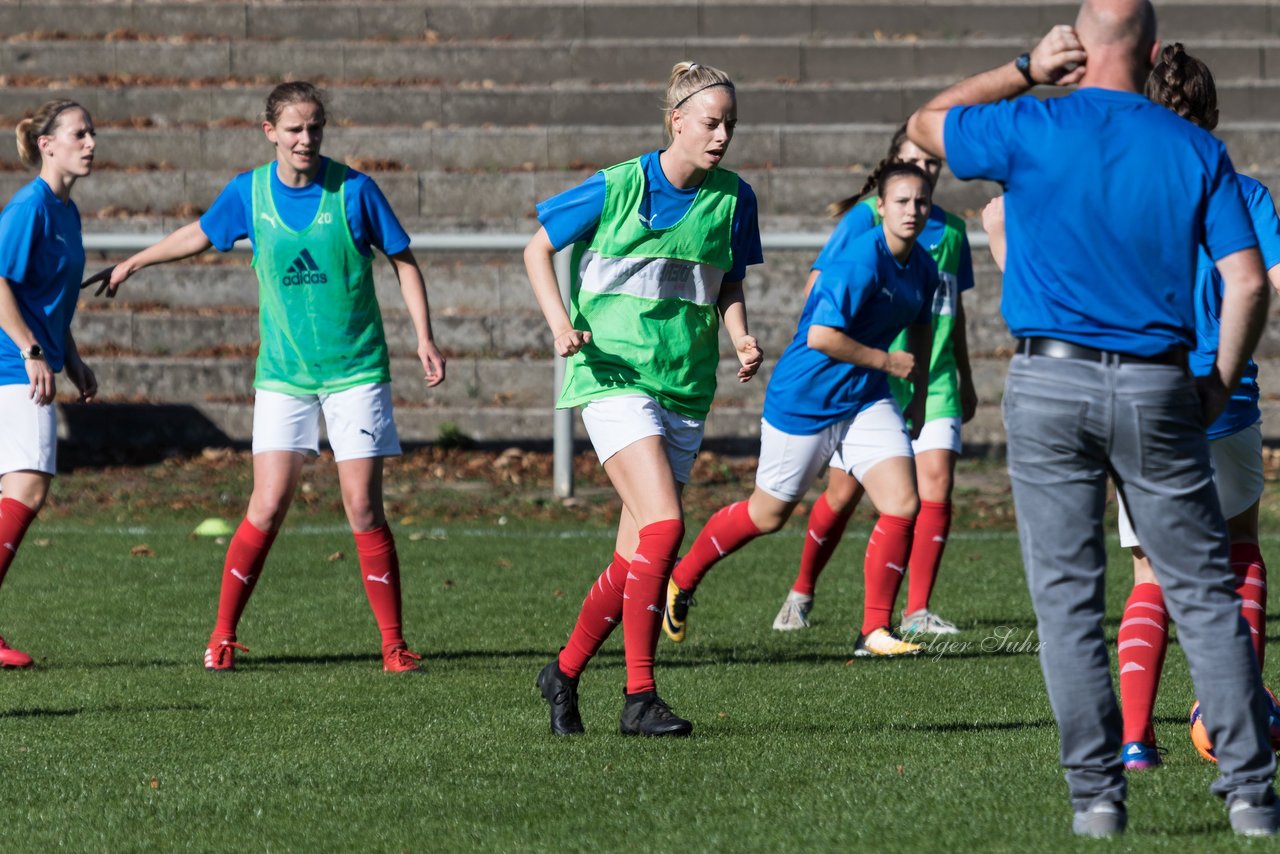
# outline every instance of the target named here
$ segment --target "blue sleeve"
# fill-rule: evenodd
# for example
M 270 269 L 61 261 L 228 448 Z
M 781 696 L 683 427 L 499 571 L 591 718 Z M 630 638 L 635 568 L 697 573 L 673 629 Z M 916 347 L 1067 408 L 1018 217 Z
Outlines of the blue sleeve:
M 742 281 L 746 276 L 746 267 L 763 263 L 763 256 L 758 221 L 758 204 L 753 190 L 747 183 L 739 179 L 739 192 L 732 229 L 731 244 L 733 266 L 725 277 L 726 282 Z
M 252 172 L 246 172 L 235 177 L 222 191 L 212 205 L 199 220 L 201 228 L 215 248 L 222 252 L 228 252 L 237 241 L 251 236 L 250 219 L 252 207 Z
M 1266 186 L 1256 182 L 1245 201 L 1251 217 L 1263 259 L 1265 269 L 1269 270 L 1280 263 L 1280 219 L 1277 215 L 1276 207 Z
M 38 204 L 28 202 L 15 205 L 11 203 L 0 214 L 0 274 L 11 283 L 21 283 L 27 279 L 36 242 L 43 229 L 41 222 L 42 213 Z
M 1211 176 L 1204 218 L 1205 230 L 1203 244 L 1208 255 L 1215 262 L 1236 252 L 1258 246 L 1258 240 L 1240 189 L 1240 183 L 1224 147 L 1219 146 L 1219 160 Z
M 350 181 L 351 192 L 346 201 L 346 214 L 358 248 L 366 255 L 372 254 L 368 247 L 376 248 L 389 256 L 399 253 L 410 246 L 410 240 L 382 191 L 373 179 L 361 173 L 357 173 Z
M 966 233 L 963 238 L 960 255 L 960 261 L 957 273 L 958 292 L 962 293 L 973 288 L 975 284 L 971 249 Z
M 819 273 L 810 298 L 816 301 L 811 319 L 811 325 L 826 326 L 844 331 L 848 329 L 853 319 L 871 291 L 871 286 L 874 281 L 874 272 L 861 265 L 841 265 Z
M 548 199 L 537 205 L 538 220 L 545 229 L 555 249 L 559 251 L 593 233 L 602 215 L 605 201 L 605 179 L 602 172 L 597 172 L 583 183 Z
M 947 112 L 944 125 L 944 144 L 947 163 L 956 177 L 962 180 L 983 179 L 1007 183 L 1010 172 L 1014 123 L 1018 103 L 1026 99 L 990 104 L 954 107 Z
M 875 217 L 869 206 L 858 202 L 842 217 L 810 269 L 818 270 L 837 262 L 843 257 L 849 243 L 875 227 Z

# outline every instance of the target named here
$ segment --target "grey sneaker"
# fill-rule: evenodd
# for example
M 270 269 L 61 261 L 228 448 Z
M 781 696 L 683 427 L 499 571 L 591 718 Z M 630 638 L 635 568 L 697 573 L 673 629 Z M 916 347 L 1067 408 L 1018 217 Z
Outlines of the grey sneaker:
M 1265 804 L 1251 804 L 1239 799 L 1233 802 L 1229 809 L 1229 821 L 1235 834 L 1245 836 L 1272 836 L 1276 834 L 1279 818 L 1277 800 L 1272 796 Z
M 956 625 L 940 617 L 927 609 L 921 609 L 908 614 L 904 611 L 899 631 L 903 636 L 926 634 L 956 634 L 960 632 Z
M 1095 804 L 1090 809 L 1074 813 L 1072 830 L 1075 835 L 1080 836 L 1100 838 L 1118 835 L 1124 832 L 1128 820 L 1124 803 L 1103 801 Z
M 812 595 L 799 594 L 793 590 L 789 593 L 773 622 L 772 629 L 779 631 L 789 631 L 809 628 L 808 614 L 812 608 L 814 599 Z

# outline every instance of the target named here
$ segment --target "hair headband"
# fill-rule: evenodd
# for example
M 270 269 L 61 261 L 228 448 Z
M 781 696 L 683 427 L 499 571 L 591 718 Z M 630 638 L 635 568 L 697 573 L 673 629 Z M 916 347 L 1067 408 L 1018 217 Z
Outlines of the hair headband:
M 710 88 L 718 86 L 725 86 L 731 89 L 735 88 L 733 83 L 729 81 L 718 81 L 706 85 L 691 92 L 675 104 L 671 109 L 678 109 L 686 102 L 695 95 Z M 696 64 L 690 67 L 690 71 L 697 67 Z

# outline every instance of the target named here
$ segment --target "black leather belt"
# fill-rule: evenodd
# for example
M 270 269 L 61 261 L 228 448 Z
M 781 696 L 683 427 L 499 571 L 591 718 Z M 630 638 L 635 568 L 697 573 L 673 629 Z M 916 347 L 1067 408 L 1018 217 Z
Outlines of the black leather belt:
M 1038 356 L 1057 359 L 1072 359 L 1097 362 L 1105 364 L 1147 364 L 1186 367 L 1187 363 L 1186 350 L 1178 349 L 1152 356 L 1138 356 L 1101 350 L 1057 339 L 1038 337 L 1019 339 L 1017 353 L 1029 356 Z

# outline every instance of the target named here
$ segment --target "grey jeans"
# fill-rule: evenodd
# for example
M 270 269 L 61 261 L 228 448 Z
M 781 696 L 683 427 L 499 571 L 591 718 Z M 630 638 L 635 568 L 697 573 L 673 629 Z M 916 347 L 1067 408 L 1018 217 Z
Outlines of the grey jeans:
M 1038 622 L 1041 667 L 1060 734 L 1060 757 L 1076 812 L 1102 801 L 1123 801 L 1127 790 L 1119 756 L 1122 730 L 1102 625 L 1106 555 L 1103 521 L 1107 477 L 1111 474 L 1123 495 L 1137 533 L 1153 565 L 1187 659 L 1221 771 L 1211 790 L 1230 801 L 1264 802 L 1269 793 L 1277 764 L 1269 743 L 1267 705 L 1229 564 L 1225 525 L 1212 481 L 1208 446 L 1193 383 L 1182 368 L 1147 364 L 1117 364 L 1019 355 L 1011 361 L 1003 404 L 1008 443 L 1008 460 L 1025 571 Z

